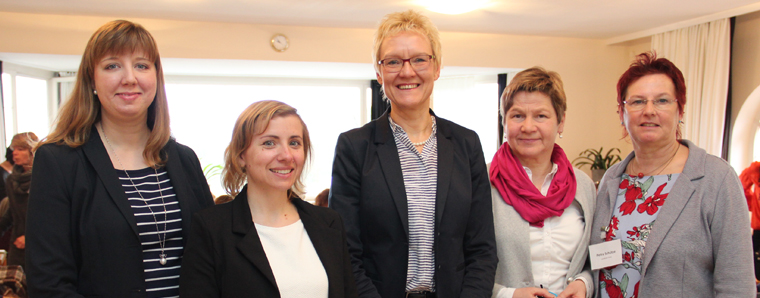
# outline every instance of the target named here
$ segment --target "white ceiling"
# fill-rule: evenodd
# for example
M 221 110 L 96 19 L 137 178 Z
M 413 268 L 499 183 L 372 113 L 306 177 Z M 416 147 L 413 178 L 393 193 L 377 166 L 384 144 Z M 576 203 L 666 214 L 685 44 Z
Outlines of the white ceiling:
M 387 13 L 413 8 L 422 11 L 443 31 L 475 32 L 605 39 L 609 40 L 643 31 L 732 11 L 748 12 L 760 9 L 760 1 L 751 0 L 492 0 L 483 9 L 460 15 L 446 15 L 428 11 L 417 4 L 416 0 L 135 0 L 129 1 L 95 0 L 0 0 L 0 11 L 78 15 L 89 15 L 225 22 L 328 27 L 374 28 L 379 20 Z M 30 61 L 45 69 L 70 70 L 78 65 L 78 57 L 48 57 L 44 55 L 20 56 L 16 54 L 0 53 L 0 58 L 13 63 L 26 64 Z M 335 77 L 349 76 L 358 66 L 361 70 L 368 66 L 345 64 L 346 73 Z M 249 75 L 233 69 L 221 68 L 216 72 L 234 75 Z M 239 61 L 216 62 L 208 61 L 210 65 L 238 65 Z M 167 72 L 172 72 L 171 63 L 166 60 Z M 306 63 L 304 67 L 320 67 Z M 291 67 L 301 67 L 296 61 Z M 182 63 L 181 59 L 176 62 L 179 68 Z
M 447 15 L 426 11 L 417 4 L 417 0 L 131 0 L 0 0 L 0 11 L 149 18 L 284 25 L 332 27 L 374 28 L 379 20 L 387 13 L 413 8 L 424 11 L 442 31 L 480 32 L 592 38 L 609 38 L 717 13 L 757 3 L 757 0 L 492 0 L 483 9 L 460 15 Z

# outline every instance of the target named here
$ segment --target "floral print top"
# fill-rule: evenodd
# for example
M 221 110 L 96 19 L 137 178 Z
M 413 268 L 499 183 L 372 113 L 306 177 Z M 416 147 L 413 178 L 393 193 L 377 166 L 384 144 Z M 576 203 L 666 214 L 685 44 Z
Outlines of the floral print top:
M 638 177 L 633 177 L 623 174 L 611 220 L 605 235 L 605 241 L 620 239 L 622 243 L 623 263 L 614 267 L 599 270 L 600 292 L 602 298 L 624 298 L 637 297 L 645 246 L 649 235 L 654 225 L 658 214 L 666 200 L 679 174 L 674 174 Z

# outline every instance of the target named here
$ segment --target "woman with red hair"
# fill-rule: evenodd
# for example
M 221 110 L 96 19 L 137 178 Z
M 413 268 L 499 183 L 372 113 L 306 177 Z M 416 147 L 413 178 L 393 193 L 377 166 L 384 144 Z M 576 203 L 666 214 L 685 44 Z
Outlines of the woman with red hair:
M 591 236 L 591 245 L 618 240 L 622 263 L 599 270 L 594 278 L 599 297 L 750 297 L 756 296 L 752 275 L 752 255 L 746 202 L 736 173 L 724 160 L 709 154 L 688 140 L 681 138 L 681 128 L 686 100 L 684 79 L 680 70 L 669 60 L 657 57 L 652 53 L 643 53 L 638 56 L 618 82 L 618 112 L 625 135 L 629 136 L 634 149 L 626 159 L 609 169 L 600 184 L 592 231 L 602 231 L 602 236 Z

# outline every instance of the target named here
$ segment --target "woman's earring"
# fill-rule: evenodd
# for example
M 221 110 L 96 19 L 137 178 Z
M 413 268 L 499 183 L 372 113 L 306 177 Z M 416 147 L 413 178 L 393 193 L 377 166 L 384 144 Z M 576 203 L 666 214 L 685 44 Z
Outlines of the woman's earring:
M 96 95 L 97 95 L 97 90 L 93 90 L 93 94 Z
M 562 133 L 559 133 L 559 138 L 562 139 L 563 138 Z
M 685 123 L 681 120 L 679 120 L 679 124 L 683 124 Z

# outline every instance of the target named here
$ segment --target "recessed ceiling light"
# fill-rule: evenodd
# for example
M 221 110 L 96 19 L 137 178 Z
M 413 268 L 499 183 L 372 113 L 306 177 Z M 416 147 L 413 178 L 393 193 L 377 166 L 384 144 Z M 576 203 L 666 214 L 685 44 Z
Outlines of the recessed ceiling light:
M 453 15 L 462 14 L 476 10 L 482 8 L 491 1 L 489 0 L 418 0 L 417 3 L 422 6 L 431 11 L 439 13 Z

